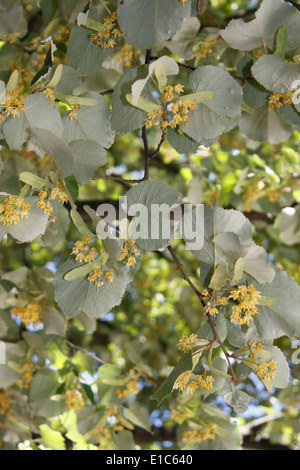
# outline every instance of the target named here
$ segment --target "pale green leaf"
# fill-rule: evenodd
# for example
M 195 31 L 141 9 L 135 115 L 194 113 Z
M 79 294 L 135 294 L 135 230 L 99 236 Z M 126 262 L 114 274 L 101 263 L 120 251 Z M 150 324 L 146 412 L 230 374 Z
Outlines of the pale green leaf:
M 121 29 L 127 42 L 141 49 L 150 48 L 158 42 L 169 38 L 176 33 L 184 21 L 190 16 L 191 8 L 191 1 L 189 0 L 183 3 L 170 0 L 128 0 L 125 2 L 118 0 L 118 18 Z M 132 13 L 137 11 L 137 15 Z

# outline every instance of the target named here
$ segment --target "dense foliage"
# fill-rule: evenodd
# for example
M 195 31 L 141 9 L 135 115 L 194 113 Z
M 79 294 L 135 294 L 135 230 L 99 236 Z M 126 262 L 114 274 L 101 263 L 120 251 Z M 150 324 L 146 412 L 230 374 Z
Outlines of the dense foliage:
M 275 0 L 229 2 L 224 0 L 0 0 L 0 136 L 1 140 L 0 181 L 0 449 L 98 450 L 183 449 L 299 448 L 299 408 L 300 270 L 300 6 L 295 2 Z M 154 206 L 168 205 L 161 219 L 151 217 Z M 196 249 L 181 226 L 188 226 L 195 235 Z M 144 207 L 140 212 L 133 211 L 138 203 Z M 114 209 L 112 218 L 105 215 L 108 209 Z M 172 205 L 185 210 L 172 212 Z M 170 224 L 169 237 L 164 230 Z

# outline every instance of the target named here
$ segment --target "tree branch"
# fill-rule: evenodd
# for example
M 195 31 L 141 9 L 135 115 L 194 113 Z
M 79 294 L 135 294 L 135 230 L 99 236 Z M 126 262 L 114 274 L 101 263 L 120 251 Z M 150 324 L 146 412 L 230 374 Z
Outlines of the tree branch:
M 215 324 L 211 315 L 207 313 L 206 315 L 214 335 L 215 340 L 219 345 L 224 353 L 227 362 L 231 372 L 233 382 L 238 382 L 232 367 L 230 360 L 230 355 L 227 351 L 223 343 L 220 338 Z M 174 250 L 171 246 L 168 246 L 168 249 L 172 257 L 176 263 L 180 270 L 184 278 L 188 283 L 195 293 L 199 299 L 202 305 L 204 306 L 206 305 L 204 301 L 203 296 L 194 284 L 186 273 L 182 264 L 176 254 Z
M 285 2 L 290 4 L 295 7 L 299 12 L 300 10 L 300 4 L 299 4 L 292 0 L 284 0 Z
M 95 355 L 91 353 L 83 348 L 73 344 L 69 340 L 65 339 L 66 344 L 71 348 L 74 349 L 78 350 L 82 352 L 92 358 L 93 360 L 102 365 L 106 363 Z

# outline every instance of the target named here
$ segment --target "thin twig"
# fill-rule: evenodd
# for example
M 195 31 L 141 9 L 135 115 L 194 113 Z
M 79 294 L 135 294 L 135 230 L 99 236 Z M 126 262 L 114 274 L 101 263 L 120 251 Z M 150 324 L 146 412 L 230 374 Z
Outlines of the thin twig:
M 299 12 L 300 10 L 300 4 L 299 4 L 292 0 L 284 0 L 285 2 L 290 4 L 295 7 Z
M 78 350 L 91 357 L 93 360 L 102 365 L 106 363 L 105 362 L 93 354 L 83 348 L 73 344 L 69 340 L 65 339 L 66 344 L 70 347 L 74 349 Z
M 114 90 L 112 89 L 108 90 L 105 91 L 100 93 L 100 94 L 104 96 L 104 95 L 108 95 L 114 93 Z
M 230 360 L 230 355 L 227 351 L 223 343 L 220 338 L 218 333 L 217 328 L 211 315 L 207 313 L 206 315 L 213 332 L 215 340 L 219 345 L 223 351 L 225 355 L 227 362 L 231 372 L 233 382 L 238 382 L 232 367 Z M 176 254 L 174 250 L 171 246 L 168 246 L 168 249 L 172 257 L 176 263 L 180 270 L 184 278 L 188 283 L 195 293 L 199 299 L 202 305 L 204 306 L 206 305 L 204 301 L 203 296 L 194 284 L 186 273 L 182 264 Z
M 181 272 L 183 276 L 183 277 L 190 286 L 195 293 L 199 299 L 202 305 L 205 306 L 205 301 L 204 303 L 203 297 L 201 293 L 194 284 L 186 273 L 182 264 L 176 254 L 174 250 L 171 246 L 168 246 L 168 249 L 172 257 L 176 263 Z

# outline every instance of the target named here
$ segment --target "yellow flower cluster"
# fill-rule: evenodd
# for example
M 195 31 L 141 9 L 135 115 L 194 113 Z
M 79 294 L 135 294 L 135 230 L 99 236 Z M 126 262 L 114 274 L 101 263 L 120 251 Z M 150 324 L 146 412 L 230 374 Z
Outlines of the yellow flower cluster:
M 177 422 L 175 423 L 181 423 L 187 420 L 189 416 L 189 414 L 187 411 L 177 410 L 179 409 L 174 409 L 171 411 L 170 420 Z
M 123 62 L 125 67 L 130 67 L 132 64 L 133 56 L 135 55 L 136 57 L 140 56 L 141 52 L 140 50 L 136 49 L 129 45 L 126 45 L 125 47 L 121 49 L 121 51 L 117 53 L 114 59 L 119 63 Z
M 195 55 L 196 59 L 200 60 L 201 59 L 206 58 L 208 55 L 213 53 L 213 46 L 217 43 L 217 39 L 215 38 L 211 38 L 213 39 L 208 39 L 202 42 L 198 45 L 196 47 L 198 51 Z
M 200 388 L 205 389 L 210 392 L 211 391 L 213 390 L 213 381 L 214 381 L 213 377 L 209 375 L 209 376 L 198 375 L 197 378 L 199 385 Z
M 284 93 L 274 92 L 269 98 L 269 107 L 272 109 L 278 109 L 284 104 L 291 105 L 293 102 L 293 92 Z
M 101 288 L 104 284 L 103 276 L 105 276 L 105 280 L 110 284 L 113 283 L 114 277 L 114 275 L 112 271 L 108 271 L 104 272 L 100 269 L 95 269 L 90 273 L 88 277 L 88 281 L 94 283 L 94 284 L 97 288 Z
M 73 410 L 79 410 L 85 405 L 85 401 L 81 392 L 77 390 L 67 390 L 66 393 L 66 408 L 68 411 Z
M 77 119 L 78 119 L 78 116 L 77 111 L 81 109 L 81 105 L 79 104 L 75 104 L 73 108 L 69 113 L 68 116 L 70 120 Z
M 210 299 L 206 306 L 204 308 L 204 314 L 214 316 L 220 313 L 216 306 L 223 306 L 227 305 L 228 301 L 228 297 L 221 297 L 214 292 L 213 290 L 211 294 L 207 291 L 209 290 L 206 289 L 202 290 L 201 295 L 204 297 L 210 297 Z
M 89 246 L 90 242 L 90 238 L 88 237 L 83 237 L 83 241 L 76 241 L 75 245 L 71 254 L 77 255 L 76 256 L 75 260 L 80 262 L 81 263 L 86 262 L 84 263 L 89 263 L 93 261 L 94 261 L 94 257 L 98 254 L 96 248 L 90 248 Z
M 0 206 L 0 222 L 4 224 L 5 226 L 9 226 L 13 224 L 17 224 L 21 219 L 28 218 L 29 214 L 30 205 L 21 198 L 17 196 L 9 196 Z
M 111 434 L 109 430 L 105 428 L 101 427 L 96 427 L 94 431 L 94 437 L 100 441 L 106 440 L 104 441 L 110 440 L 111 436 Z
M 273 379 L 276 374 L 277 367 L 276 364 L 278 364 L 274 361 L 269 361 L 268 363 L 262 362 L 264 363 L 260 363 L 257 370 L 256 369 L 256 373 L 262 380 L 269 379 Z
M 197 335 L 195 334 L 193 334 L 189 336 L 183 336 L 180 340 L 178 345 L 179 349 L 185 352 L 185 353 L 190 352 L 194 344 L 197 340 Z
M 26 307 L 16 307 L 11 310 L 11 315 L 18 317 L 23 324 L 27 327 L 31 326 L 33 327 L 37 327 L 42 324 L 43 321 L 42 316 L 42 308 L 41 306 L 37 304 L 33 304 L 29 303 Z
M 56 187 L 55 187 L 49 192 L 43 190 L 39 192 L 39 196 L 40 200 L 36 204 L 39 208 L 43 210 L 43 212 L 48 214 L 49 215 L 54 211 L 51 201 L 56 200 L 57 200 L 62 204 L 66 203 L 69 199 L 68 194 L 64 189 L 64 187 L 62 183 L 58 183 Z M 55 221 L 55 218 L 52 218 L 52 221 Z
M 11 408 L 10 408 L 12 403 L 12 399 L 8 396 L 6 392 L 1 392 L 0 395 L 0 416 L 6 416 L 11 412 Z
M 205 389 L 209 392 L 213 390 L 213 386 L 212 384 L 214 380 L 212 376 L 206 376 L 198 375 L 197 377 L 197 381 L 190 381 L 190 377 L 191 373 L 190 371 L 185 371 L 187 372 L 182 373 L 177 379 L 173 387 L 174 391 L 175 390 L 177 389 L 182 391 L 185 390 L 189 393 L 193 393 L 199 388 Z
M 23 365 L 19 370 L 19 372 L 22 376 L 22 377 L 17 383 L 20 388 L 29 389 L 30 389 L 33 378 L 33 377 L 35 370 L 35 364 L 31 362 Z
M 119 399 L 127 399 L 130 394 L 135 395 L 136 395 L 139 393 L 140 389 L 139 389 L 137 380 L 133 379 L 126 384 L 126 385 L 125 389 L 116 389 L 116 394 Z
M 112 14 L 105 19 L 102 30 L 95 33 L 91 34 L 90 39 L 92 42 L 104 49 L 109 48 L 113 48 L 116 44 L 115 38 L 120 37 L 124 37 L 119 27 L 118 22 L 117 12 L 113 12 Z
M 172 86 L 168 86 L 162 91 L 162 96 L 165 102 L 164 106 L 157 110 L 158 111 L 148 113 L 148 119 L 145 124 L 147 128 L 154 127 L 162 127 L 162 129 L 166 129 L 168 127 L 175 128 L 183 123 L 188 123 L 188 115 L 190 111 L 196 109 L 196 104 L 188 99 L 178 99 L 178 96 L 174 98 L 174 92 L 178 95 L 182 93 L 184 88 L 182 84 L 178 84 L 174 87 Z
M 260 295 L 260 294 L 252 285 L 248 286 L 241 285 L 235 290 L 231 292 L 229 298 L 239 302 L 238 305 L 232 306 L 232 314 L 230 319 L 240 325 L 249 324 L 255 315 L 259 313 L 257 306 L 257 301 Z
M 218 426 L 214 424 L 211 424 L 206 427 L 198 428 L 200 429 L 195 429 L 191 431 L 187 431 L 183 432 L 183 443 L 200 443 L 206 440 L 210 439 L 214 439 L 217 433 L 218 427 Z
M 101 427 L 97 427 L 94 431 L 94 437 L 102 444 L 97 448 L 100 450 L 114 450 L 112 449 L 114 448 L 107 444 L 111 439 L 111 434 L 109 430 L 105 428 Z M 103 442 L 104 440 L 104 444 Z
M 208 314 L 212 316 L 218 315 L 219 311 L 216 307 L 209 306 L 211 305 L 206 305 L 204 308 L 204 313 L 207 315 Z
M 266 194 L 270 202 L 277 202 L 281 200 L 282 196 L 282 189 L 280 188 L 271 188 L 271 187 L 266 190 Z
M 124 240 L 122 244 L 121 251 L 118 260 L 122 261 L 132 267 L 136 264 L 136 259 L 141 253 L 139 249 L 135 246 L 135 241 L 131 239 L 127 240 Z
M 111 424 L 114 432 L 120 432 L 124 430 L 124 426 L 123 426 L 122 422 L 125 423 L 125 421 L 121 421 L 122 417 L 122 416 L 117 408 L 112 408 L 114 407 L 109 406 L 107 410 L 107 417 L 109 417 L 114 418 L 111 420 Z M 119 414 L 120 418 L 118 416 Z
M 250 351 L 250 355 L 249 357 L 254 360 L 257 358 L 257 352 L 263 350 L 263 346 L 259 343 L 254 342 L 256 341 L 252 341 L 249 343 Z
M 55 35 L 55 42 L 64 42 L 67 46 L 68 44 L 68 38 L 70 34 L 70 30 L 67 26 L 63 25 L 58 29 L 58 30 Z
M 49 88 L 47 88 L 43 93 L 47 96 L 50 102 L 54 102 L 56 98 L 55 97 L 53 89 Z
M 11 116 L 14 118 L 19 117 L 21 112 L 23 112 L 24 108 L 24 99 L 23 97 L 19 97 L 19 95 L 17 91 L 11 91 L 10 95 L 6 96 L 2 105 L 4 108 L 2 112 L 2 120 L 3 118 L 3 114 L 8 114 L 6 115 Z

